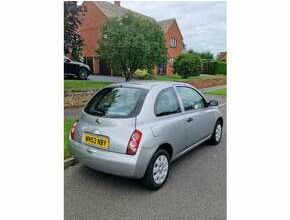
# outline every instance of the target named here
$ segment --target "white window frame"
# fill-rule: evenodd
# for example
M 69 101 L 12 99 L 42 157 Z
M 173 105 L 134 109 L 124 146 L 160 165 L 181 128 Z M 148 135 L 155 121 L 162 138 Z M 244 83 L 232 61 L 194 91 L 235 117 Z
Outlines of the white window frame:
M 172 57 L 170 58 L 169 59 L 169 64 L 172 68 L 173 66 L 175 60 L 176 59 Z
M 172 48 L 176 48 L 177 46 L 177 41 L 175 37 L 171 37 L 170 40 L 170 47 Z

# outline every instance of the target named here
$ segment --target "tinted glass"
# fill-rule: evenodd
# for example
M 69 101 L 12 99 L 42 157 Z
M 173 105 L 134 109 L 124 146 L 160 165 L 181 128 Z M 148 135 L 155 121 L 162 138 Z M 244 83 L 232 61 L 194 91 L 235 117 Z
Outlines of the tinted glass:
M 106 117 L 133 117 L 137 115 L 140 111 L 145 97 L 148 91 L 144 89 L 135 88 L 121 87 L 115 87 L 113 88 L 106 88 L 97 93 L 90 101 L 85 108 L 85 112 L 89 114 Z
M 205 101 L 204 99 L 198 92 L 191 88 L 187 87 L 177 87 L 177 90 L 181 98 L 185 111 L 196 109 L 204 108 L 205 106 Z
M 180 112 L 181 111 L 180 108 L 175 92 L 173 88 L 169 88 L 160 92 L 156 100 L 155 107 L 155 115 L 158 116 L 168 115 Z

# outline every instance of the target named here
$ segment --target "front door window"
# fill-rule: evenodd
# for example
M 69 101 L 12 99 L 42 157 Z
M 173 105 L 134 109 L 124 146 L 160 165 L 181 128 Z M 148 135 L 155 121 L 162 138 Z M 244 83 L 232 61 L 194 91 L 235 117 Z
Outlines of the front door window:
M 184 86 L 177 86 L 176 88 L 179 95 L 186 114 L 184 114 L 185 119 L 185 123 L 187 134 L 187 146 L 191 146 L 201 140 L 205 138 L 209 135 L 212 122 L 211 121 L 211 117 L 212 113 L 210 111 L 206 111 L 205 99 L 195 90 L 192 88 Z

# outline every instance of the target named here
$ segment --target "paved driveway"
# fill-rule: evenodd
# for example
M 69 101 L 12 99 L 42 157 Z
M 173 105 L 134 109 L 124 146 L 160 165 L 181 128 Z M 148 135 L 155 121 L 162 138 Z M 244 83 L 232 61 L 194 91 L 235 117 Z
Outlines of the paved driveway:
M 106 174 L 95 171 L 78 164 L 65 170 L 64 175 L 64 213 L 65 219 L 152 219 L 187 219 L 210 220 L 222 220 L 226 219 L 226 132 L 225 132 L 221 143 L 216 146 L 212 146 L 204 145 L 196 148 L 173 163 L 171 167 L 171 173 L 165 186 L 158 191 L 150 191 L 143 187 L 138 180 L 127 179 Z M 226 105 L 220 106 L 220 108 L 226 121 Z M 218 96 L 221 102 L 225 101 L 224 96 Z M 209 98 L 214 98 L 214 96 L 209 96 Z

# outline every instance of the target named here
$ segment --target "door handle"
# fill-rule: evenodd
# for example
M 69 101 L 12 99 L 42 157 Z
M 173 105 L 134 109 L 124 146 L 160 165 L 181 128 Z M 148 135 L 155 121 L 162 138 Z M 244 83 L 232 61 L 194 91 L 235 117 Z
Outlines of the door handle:
M 190 116 L 187 120 L 187 122 L 192 122 L 194 119 L 191 117 Z

